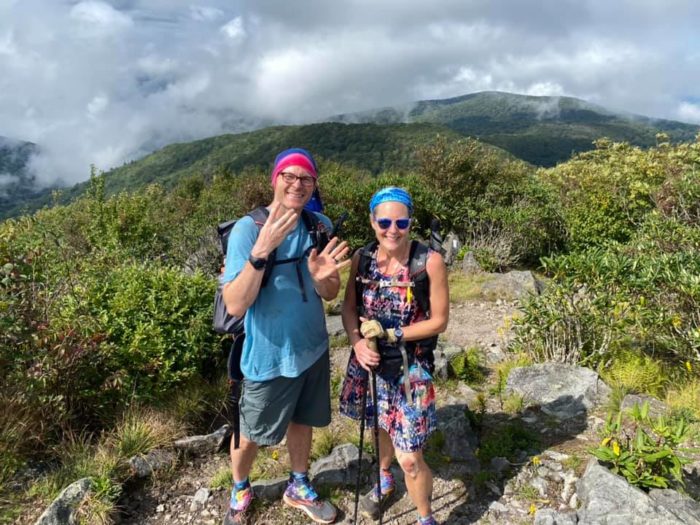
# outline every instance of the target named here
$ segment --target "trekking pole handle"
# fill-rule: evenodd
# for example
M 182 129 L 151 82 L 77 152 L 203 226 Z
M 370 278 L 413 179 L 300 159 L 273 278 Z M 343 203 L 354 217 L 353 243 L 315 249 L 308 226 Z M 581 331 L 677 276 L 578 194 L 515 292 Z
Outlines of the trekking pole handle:
M 372 337 L 367 339 L 367 345 L 369 349 L 373 352 L 378 354 L 378 347 L 376 339 L 376 337 Z
M 373 352 L 377 354 L 379 353 L 378 348 L 376 337 L 370 337 L 372 338 L 367 338 L 367 345 L 369 349 Z M 375 392 L 373 390 L 373 386 L 372 382 L 369 382 L 370 389 L 372 397 L 373 396 L 375 396 Z M 374 369 L 370 369 L 370 374 L 374 374 L 375 373 Z

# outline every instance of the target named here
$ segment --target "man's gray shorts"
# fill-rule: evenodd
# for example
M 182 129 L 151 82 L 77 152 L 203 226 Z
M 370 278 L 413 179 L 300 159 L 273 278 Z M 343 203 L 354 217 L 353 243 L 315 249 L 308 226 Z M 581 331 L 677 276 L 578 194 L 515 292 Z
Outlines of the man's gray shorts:
M 315 427 L 328 426 L 331 418 L 330 395 L 330 373 L 329 354 L 327 350 L 313 365 L 296 378 L 279 377 L 268 381 L 258 382 L 245 380 L 240 404 L 241 432 L 249 440 L 261 445 L 274 445 L 280 442 L 285 435 L 290 422 Z

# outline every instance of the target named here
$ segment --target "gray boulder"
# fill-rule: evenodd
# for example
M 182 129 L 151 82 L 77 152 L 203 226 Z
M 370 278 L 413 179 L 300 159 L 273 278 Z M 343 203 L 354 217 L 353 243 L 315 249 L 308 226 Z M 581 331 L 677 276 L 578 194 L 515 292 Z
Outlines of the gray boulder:
M 442 451 L 446 455 L 453 461 L 462 463 L 463 471 L 468 472 L 477 472 L 479 469 L 479 462 L 476 457 L 474 451 L 478 445 L 478 441 L 475 432 L 473 431 L 465 413 L 465 406 L 450 406 L 440 409 L 438 417 L 438 430 L 442 433 L 444 440 Z
M 251 483 L 255 496 L 263 500 L 271 501 L 275 501 L 279 500 L 287 487 L 288 477 L 281 477 L 270 480 L 257 480 Z
M 450 232 L 446 237 L 443 243 L 443 248 L 445 252 L 444 258 L 445 262 L 448 266 L 452 264 L 456 257 L 462 245 L 458 237 L 454 232 Z
M 190 507 L 190 512 L 195 512 L 206 505 L 208 500 L 211 495 L 211 491 L 207 488 L 203 487 L 203 488 L 198 489 L 192 499 Z
M 337 337 L 346 334 L 342 323 L 342 317 L 339 315 L 327 315 L 326 318 L 326 322 L 327 332 L 330 336 Z
M 642 406 L 645 401 L 649 404 L 649 414 L 653 419 L 667 414 L 669 410 L 665 404 L 652 396 L 641 394 L 629 394 L 624 397 L 620 406 L 620 411 L 629 411 L 636 405 Z
M 347 443 L 338 446 L 333 449 L 330 455 L 319 459 L 313 462 L 310 468 L 310 473 L 313 478 L 315 484 L 331 486 L 335 487 L 355 484 L 358 472 L 359 448 L 352 444 Z M 363 468 L 369 468 L 369 459 L 366 453 L 362 456 Z
M 76 521 L 73 515 L 75 509 L 88 494 L 92 486 L 92 480 L 89 478 L 82 478 L 65 488 L 43 513 L 36 522 L 35 525 L 73 525 Z
M 650 524 L 661 525 L 700 524 L 700 503 L 693 500 L 674 491 L 664 490 L 652 490 L 649 495 L 637 488 L 632 486 L 623 478 L 614 474 L 591 458 L 585 472 L 577 484 L 577 494 L 582 505 L 578 512 L 578 524 L 583 525 L 645 525 Z
M 434 352 L 434 377 L 445 380 L 448 379 L 451 373 L 450 362 L 455 356 L 463 352 L 463 348 L 457 345 L 447 343 L 439 341 Z
M 177 456 L 173 451 L 164 449 L 155 449 L 144 455 L 134 456 L 128 461 L 132 475 L 138 478 L 144 478 L 150 476 L 152 472 L 174 466 L 177 460 Z
M 522 395 L 527 405 L 538 405 L 543 412 L 561 420 L 579 418 L 585 415 L 587 410 L 605 401 L 610 394 L 610 388 L 599 378 L 598 374 L 589 369 L 575 366 L 557 363 L 546 363 L 523 367 L 514 368 L 507 379 L 506 390 L 508 394 Z
M 508 301 L 523 301 L 534 295 L 538 295 L 543 287 L 530 271 L 511 271 L 503 274 L 494 273 L 489 275 L 493 278 L 483 284 L 481 292 L 484 297 L 491 300 L 501 299 Z
M 689 524 L 700 524 L 700 503 L 689 497 L 674 490 L 666 489 L 651 489 L 648 496 L 657 504 L 671 511 L 680 521 L 680 523 Z
M 228 425 L 224 425 L 213 433 L 206 435 L 189 436 L 175 441 L 174 447 L 179 450 L 196 455 L 203 455 L 217 452 L 221 449 L 225 440 L 232 432 L 232 428 Z
M 535 514 L 533 525 L 576 525 L 578 522 L 576 512 L 558 512 L 551 509 L 540 509 Z
M 700 501 L 700 461 L 696 461 L 683 466 L 684 473 L 684 480 L 686 484 L 686 490 L 689 495 L 695 499 Z
M 467 275 L 471 275 L 483 273 L 484 271 L 476 259 L 472 251 L 468 251 L 465 255 L 462 262 L 462 272 Z
M 466 405 L 469 409 L 474 410 L 478 408 L 479 393 L 469 386 L 460 382 L 457 385 L 454 391 L 450 391 L 445 398 L 445 405 Z
M 494 365 L 499 363 L 507 359 L 506 353 L 501 349 L 500 345 L 495 343 L 491 343 L 485 350 L 485 355 L 486 363 L 490 365 Z

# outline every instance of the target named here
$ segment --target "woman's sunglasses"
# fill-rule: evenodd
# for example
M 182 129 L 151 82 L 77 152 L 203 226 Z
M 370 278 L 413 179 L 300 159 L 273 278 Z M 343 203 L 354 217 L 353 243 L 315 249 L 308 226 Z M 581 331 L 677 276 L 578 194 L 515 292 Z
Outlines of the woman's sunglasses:
M 387 218 L 375 218 L 375 222 L 376 222 L 380 229 L 385 230 L 390 228 L 394 222 L 399 230 L 404 230 L 409 227 L 411 222 L 411 218 L 402 218 L 394 220 Z

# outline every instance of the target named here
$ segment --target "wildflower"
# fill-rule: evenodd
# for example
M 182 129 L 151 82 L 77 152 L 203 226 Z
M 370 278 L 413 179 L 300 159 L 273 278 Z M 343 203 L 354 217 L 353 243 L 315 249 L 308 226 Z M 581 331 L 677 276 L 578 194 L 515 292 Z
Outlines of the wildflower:
M 610 437 L 606 437 L 601 441 L 600 446 L 603 447 L 607 446 L 610 442 L 612 438 Z
M 621 455 L 620 454 L 620 448 L 619 444 L 616 440 L 612 442 L 613 453 L 617 456 Z
M 537 509 L 536 505 L 533 503 L 532 502 L 529 508 L 529 514 L 533 515 L 536 513 Z
M 692 366 L 690 362 L 691 361 L 686 361 L 685 364 L 685 368 L 686 368 L 688 372 L 692 373 Z

